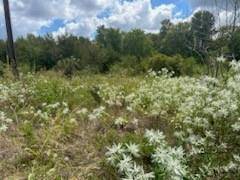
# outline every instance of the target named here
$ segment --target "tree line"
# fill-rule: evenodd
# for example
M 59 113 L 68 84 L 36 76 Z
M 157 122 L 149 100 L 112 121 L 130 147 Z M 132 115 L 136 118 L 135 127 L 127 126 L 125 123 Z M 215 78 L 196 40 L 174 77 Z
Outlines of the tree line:
M 65 34 L 55 38 L 49 34 L 42 36 L 37 36 L 30 34 L 25 37 L 20 37 L 15 40 L 16 54 L 20 66 L 26 67 L 31 71 L 58 69 L 62 70 L 67 74 L 72 74 L 74 71 L 87 70 L 104 73 L 109 72 L 111 69 L 130 68 L 141 71 L 144 69 L 139 68 L 139 64 L 145 65 L 145 68 L 158 68 L 167 67 L 181 74 L 182 67 L 194 64 L 206 65 L 210 69 L 213 64 L 213 57 L 223 55 L 230 59 L 240 59 L 240 27 L 222 26 L 219 29 L 215 28 L 215 17 L 210 11 L 200 11 L 195 13 L 190 22 L 182 22 L 174 24 L 168 19 L 161 21 L 161 28 L 157 34 L 150 33 L 146 33 L 142 30 L 136 29 L 126 32 L 113 28 L 106 28 L 104 25 L 97 28 L 95 40 L 91 40 L 87 38 L 75 36 L 71 34 Z M 3 63 L 7 64 L 6 55 L 6 42 L 0 39 L 0 59 Z

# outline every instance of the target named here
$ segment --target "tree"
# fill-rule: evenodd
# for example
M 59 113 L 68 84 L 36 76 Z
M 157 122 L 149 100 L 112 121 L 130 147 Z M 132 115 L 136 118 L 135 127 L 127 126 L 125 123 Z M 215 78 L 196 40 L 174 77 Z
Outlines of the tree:
M 39 68 L 38 63 L 40 62 L 40 58 L 42 53 L 42 48 L 41 44 L 42 39 L 41 37 L 37 37 L 31 34 L 27 34 L 26 38 L 21 37 L 16 40 L 16 55 L 18 59 L 21 64 L 25 64 L 29 65 L 30 68 L 35 71 L 36 70 Z
M 120 61 L 120 57 L 122 52 L 122 34 L 119 29 L 109 28 L 105 28 L 104 26 L 100 26 L 97 30 L 96 40 L 97 44 L 101 48 L 103 55 L 104 53 L 104 58 L 102 59 L 102 63 L 100 67 L 100 71 L 102 72 L 106 72 L 110 70 L 110 66 Z
M 47 34 L 47 35 L 43 37 L 41 41 L 41 45 L 40 45 L 42 50 L 41 53 L 41 61 L 37 64 L 42 68 L 47 69 L 51 69 L 56 65 L 58 60 L 59 60 L 59 51 L 57 47 L 56 41 L 54 39 L 52 35 Z
M 63 59 L 72 57 L 73 55 L 75 58 L 79 58 L 78 49 L 79 51 L 78 42 L 78 37 L 71 34 L 66 34 L 59 36 L 57 39 L 57 46 L 59 50 L 59 59 Z
M 219 28 L 215 38 L 211 46 L 211 51 L 216 55 L 214 56 L 228 55 L 228 57 L 231 53 L 229 49 L 230 41 L 232 37 L 231 28 L 230 26 L 223 26 Z
M 176 25 L 172 25 L 170 29 L 169 28 L 164 37 L 164 38 L 161 39 L 161 42 L 159 50 L 162 53 L 168 55 L 174 55 L 179 54 L 185 57 L 188 57 L 192 55 L 191 47 L 193 42 L 193 37 L 191 31 L 191 27 L 190 23 L 186 23 L 180 23 Z
M 154 49 L 158 51 L 159 52 L 163 52 L 161 51 L 162 47 L 163 45 L 164 47 L 164 42 L 162 42 L 163 40 L 174 25 L 173 25 L 169 19 L 166 19 L 161 22 L 161 26 L 160 30 L 158 34 L 149 34 L 149 36 L 151 39 L 152 40 Z
M 89 66 L 96 70 L 101 72 L 105 72 L 109 70 L 106 64 L 107 64 L 107 60 L 108 61 L 106 57 L 106 50 L 102 48 L 97 44 L 93 43 L 91 46 L 91 48 L 89 50 Z
M 209 42 L 210 42 L 215 31 L 214 24 L 215 26 L 215 19 L 213 14 L 208 11 L 200 11 L 196 13 L 195 13 L 192 19 L 191 24 L 191 29 L 193 33 L 194 37 L 195 45 L 194 43 L 195 48 L 201 51 L 206 49 L 207 47 L 208 49 Z
M 193 34 L 194 40 L 193 46 L 192 49 L 198 56 L 201 59 L 202 63 L 206 64 L 207 68 L 207 73 L 208 75 L 211 71 L 212 76 L 214 74 L 212 66 L 214 64 L 211 59 L 209 52 L 210 48 L 210 44 L 212 43 L 212 38 L 215 32 L 215 27 L 214 29 L 215 24 L 215 20 L 214 16 L 211 12 L 207 11 L 200 11 L 196 13 L 195 13 L 191 21 L 191 30 Z
M 149 55 L 152 53 L 152 47 L 153 49 L 152 42 L 148 36 L 146 35 L 145 35 L 144 31 L 137 29 L 136 29 L 129 32 L 127 33 L 124 38 L 124 45 L 123 43 L 124 49 L 124 53 L 127 55 L 131 55 L 136 56 L 140 61 L 140 59 Z
M 77 59 L 80 64 L 79 66 L 82 68 L 87 67 L 92 63 L 91 55 L 92 51 L 96 50 L 95 46 L 93 44 L 89 39 L 82 37 L 77 37 L 72 35 L 66 34 L 59 37 L 58 36 L 57 45 L 59 54 L 59 58 L 57 59 L 64 59 L 73 57 Z
M 27 64 L 34 71 L 42 69 L 50 69 L 54 67 L 57 63 L 58 57 L 57 45 L 54 39 L 51 35 L 47 35 L 43 37 L 30 34 L 28 34 L 25 38 L 21 37 L 16 40 L 16 53 L 19 60 L 22 64 Z
M 113 50 L 114 51 L 120 53 L 122 50 L 122 35 L 119 29 L 107 28 L 103 27 L 105 26 L 99 26 L 97 30 L 96 40 L 99 45 L 104 48 Z
M 169 19 L 166 19 L 161 22 L 160 37 L 163 38 L 164 38 L 167 33 L 171 28 L 173 25 Z
M 237 30 L 236 29 L 234 33 L 233 33 L 231 38 L 229 42 L 229 47 L 230 51 L 237 60 L 240 60 L 240 29 Z

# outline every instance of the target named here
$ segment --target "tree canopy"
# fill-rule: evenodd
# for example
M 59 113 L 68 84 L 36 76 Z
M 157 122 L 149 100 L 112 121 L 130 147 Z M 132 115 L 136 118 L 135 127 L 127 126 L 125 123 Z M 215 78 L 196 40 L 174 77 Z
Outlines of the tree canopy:
M 27 65 L 31 71 L 37 71 L 43 69 L 49 70 L 55 68 L 60 64 L 74 64 L 78 63 L 78 69 L 93 69 L 98 72 L 109 72 L 114 65 L 123 63 L 124 64 L 129 63 L 129 66 L 134 67 L 133 64 L 136 64 L 148 58 L 160 53 L 169 56 L 175 56 L 179 55 L 185 58 L 195 58 L 196 62 L 203 63 L 202 59 L 209 59 L 206 54 L 229 54 L 238 59 L 240 58 L 240 27 L 236 26 L 234 33 L 231 26 L 221 26 L 218 30 L 215 26 L 215 17 L 210 11 L 197 11 L 189 22 L 182 22 L 174 24 L 168 18 L 160 22 L 161 26 L 158 33 L 147 33 L 140 29 L 134 29 L 128 32 L 122 31 L 118 29 L 101 26 L 98 27 L 95 38 L 91 40 L 87 38 L 66 34 L 54 38 L 52 35 L 38 36 L 30 34 L 25 37 L 20 37 L 15 41 L 17 58 L 21 65 Z M 6 63 L 6 41 L 0 40 L 0 58 L 2 62 Z M 77 61 L 73 63 L 69 61 Z

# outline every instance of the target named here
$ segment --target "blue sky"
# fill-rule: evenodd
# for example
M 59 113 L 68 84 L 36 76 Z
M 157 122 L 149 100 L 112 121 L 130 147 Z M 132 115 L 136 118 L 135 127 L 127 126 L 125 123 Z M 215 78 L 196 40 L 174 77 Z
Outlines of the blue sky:
M 158 5 L 165 4 L 175 4 L 176 6 L 176 11 L 182 11 L 184 15 L 184 16 L 188 16 L 191 12 L 191 6 L 188 0 L 152 0 L 151 2 L 153 7 L 160 6 Z
M 113 27 L 128 31 L 134 28 L 140 28 L 148 32 L 157 32 L 160 28 L 160 22 L 164 19 L 168 18 L 175 22 L 183 21 L 188 18 L 196 7 L 192 8 L 191 3 L 192 0 L 69 0 L 16 0 L 12 0 L 10 3 L 12 14 L 14 33 L 15 36 L 24 36 L 29 33 L 33 33 L 39 35 L 43 35 L 47 33 L 51 33 L 54 35 L 60 35 L 67 32 L 86 37 L 92 37 L 99 25 L 104 25 L 108 27 Z M 0 11 L 1 16 L 0 21 L 1 32 L 5 31 L 2 28 L 4 23 L 3 18 L 3 12 L 1 6 Z
M 59 28 L 64 27 L 65 23 L 63 19 L 55 19 L 47 26 L 43 26 L 39 29 L 38 33 L 41 35 L 45 35 L 44 34 L 53 32 L 58 30 Z

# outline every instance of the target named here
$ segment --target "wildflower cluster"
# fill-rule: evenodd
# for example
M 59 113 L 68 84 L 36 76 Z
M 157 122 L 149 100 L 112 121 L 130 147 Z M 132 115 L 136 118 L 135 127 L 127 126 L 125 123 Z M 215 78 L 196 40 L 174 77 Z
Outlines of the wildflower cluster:
M 239 163 L 233 158 L 236 153 L 237 155 L 240 150 L 238 144 L 240 141 L 240 137 L 237 132 L 238 130 L 240 111 L 239 107 L 240 103 L 239 95 L 240 93 L 240 84 L 238 80 L 239 75 L 237 71 L 237 63 L 232 70 L 233 75 L 224 83 L 216 79 L 207 77 L 200 79 L 193 85 L 189 86 L 192 94 L 188 93 L 185 99 L 179 107 L 178 112 L 176 116 L 176 120 L 179 124 L 175 134 L 179 143 L 183 144 L 186 148 L 188 157 L 187 158 L 190 162 L 194 162 L 197 169 L 192 169 L 192 173 L 193 177 L 205 178 L 207 177 L 224 176 L 229 178 L 239 176 Z M 198 159 L 198 162 L 193 160 Z
M 169 116 L 169 112 L 174 113 L 185 97 L 185 89 L 187 84 L 195 83 L 195 79 L 186 77 L 178 78 L 170 78 L 170 75 L 165 74 L 160 76 L 155 73 L 151 73 L 140 85 L 138 89 L 134 92 L 130 94 L 125 98 L 128 103 L 128 109 L 138 112 L 142 113 L 148 116 L 159 116 L 163 117 Z
M 128 122 L 128 120 L 127 119 L 122 117 L 118 117 L 115 121 L 115 125 L 118 126 L 123 126 L 127 124 Z
M 103 101 L 109 106 L 118 106 L 120 107 L 124 105 L 125 97 L 125 93 L 122 86 L 117 86 L 113 87 L 108 84 L 103 84 L 99 86 L 99 92 L 98 92 Z
M 157 178 L 155 179 L 161 178 L 177 180 L 182 179 L 187 176 L 187 167 L 185 164 L 185 158 L 184 160 L 185 155 L 181 147 L 176 148 L 176 147 L 173 148 L 168 145 L 162 132 L 158 131 L 150 130 L 146 130 L 145 137 L 148 143 L 144 144 L 145 148 L 153 149 L 151 151 L 150 158 L 152 159 L 152 163 L 149 168 L 154 172 L 152 172 L 145 174 L 142 166 L 138 166 L 134 160 L 134 158 L 140 158 L 141 155 L 140 150 L 140 145 L 134 144 L 117 144 L 119 145 L 114 144 L 110 149 L 109 147 L 106 154 L 108 162 L 113 166 L 117 168 L 119 172 L 123 179 L 148 179 Z
M 17 109 L 26 105 L 29 97 L 35 92 L 30 88 L 27 88 L 22 84 L 18 82 L 7 82 L 9 83 L 4 82 L 0 82 L 0 110 L 1 108 L 0 115 L 0 132 L 6 132 L 10 125 L 13 121 L 12 117 Z
M 103 116 L 105 113 L 105 107 L 101 106 L 100 107 L 93 110 L 88 116 L 88 117 L 90 121 L 94 121 L 98 120 L 103 117 Z
M 126 145 L 120 144 L 115 144 L 111 147 L 106 148 L 108 149 L 108 150 L 106 154 L 107 157 L 107 161 L 113 166 L 117 168 L 120 175 L 122 179 L 126 180 L 130 180 L 134 179 L 139 180 L 147 180 L 152 179 L 154 178 L 154 174 L 153 172 L 145 173 L 143 166 L 137 164 L 134 160 L 135 159 L 140 157 L 140 149 L 139 145 L 135 144 L 124 144 Z
M 44 76 L 35 78 L 28 75 L 24 80 L 16 82 L 0 80 L 0 137 L 9 134 L 14 127 L 19 136 L 13 136 L 22 144 L 35 151 L 44 148 L 43 152 L 54 151 L 53 154 L 64 154 L 62 159 L 58 156 L 63 162 L 67 151 L 63 153 L 57 147 L 60 139 L 65 143 L 78 143 L 79 139 L 84 142 L 75 149 L 79 150 L 82 144 L 87 150 L 83 152 L 87 154 L 91 151 L 97 151 L 113 142 L 118 138 L 130 143 L 116 144 L 108 148 L 106 155 L 109 164 L 115 168 L 122 179 L 171 179 L 175 180 L 186 179 L 240 179 L 240 172 L 240 72 L 240 62 L 232 61 L 229 73 L 223 79 L 219 79 L 206 76 L 202 77 L 173 77 L 173 74 L 165 70 L 157 73 L 152 71 L 144 79 L 140 77 L 133 87 L 130 83 L 118 85 L 102 82 L 92 91 L 92 83 L 82 80 L 80 85 L 78 78 L 71 80 L 56 78 L 49 81 Z M 54 157 L 51 165 L 57 166 Z M 102 151 L 94 153 L 100 156 Z M 41 152 L 35 152 L 34 157 L 37 153 L 40 157 Z M 223 62 L 222 56 L 218 61 Z M 75 159 L 68 157 L 68 161 Z
M 8 125 L 9 125 L 14 121 L 11 119 L 6 117 L 6 114 L 4 112 L 0 111 L 0 133 L 3 132 L 7 131 L 8 127 Z
M 231 179 L 236 177 L 240 178 L 240 164 L 239 160 L 240 142 L 240 70 L 240 64 L 233 60 L 228 78 L 223 80 L 206 76 L 198 78 L 183 77 L 175 78 L 165 73 L 160 74 L 152 72 L 139 86 L 135 91 L 125 96 L 126 106 L 126 110 L 133 114 L 139 114 L 150 118 L 154 117 L 163 120 L 168 121 L 174 129 L 174 141 L 177 147 L 171 147 L 167 145 L 165 138 L 162 132 L 156 131 L 146 131 L 145 136 L 148 140 L 148 143 L 154 147 L 154 151 L 152 154 L 152 169 L 155 169 L 154 173 L 156 178 L 160 178 L 159 174 L 167 174 L 168 176 L 163 178 L 180 179 L 187 176 L 193 179 L 219 178 L 223 177 Z M 218 61 L 224 61 L 220 57 Z

